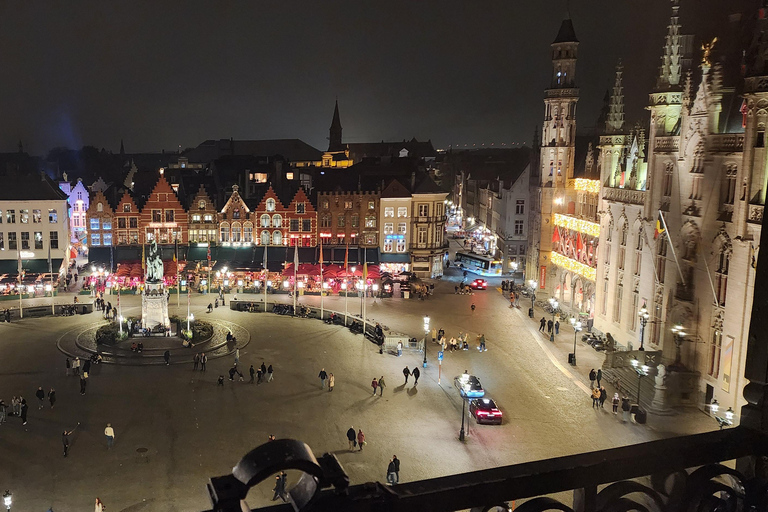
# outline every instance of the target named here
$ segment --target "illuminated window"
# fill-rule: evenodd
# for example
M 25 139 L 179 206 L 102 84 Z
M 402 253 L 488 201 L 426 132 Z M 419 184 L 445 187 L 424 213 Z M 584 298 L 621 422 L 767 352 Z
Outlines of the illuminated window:
M 274 199 L 273 198 L 269 198 L 266 202 L 266 211 L 271 212 L 275 211 L 276 203 Z
M 393 234 L 394 232 L 394 224 L 392 223 L 386 223 L 385 222 L 383 231 L 385 235 L 388 234 Z
M 27 209 L 21 209 L 20 212 L 20 222 L 26 225 L 29 221 L 29 210 Z
M 427 217 L 429 213 L 429 205 L 425 203 L 423 203 L 418 205 L 418 213 L 419 217 Z
M 393 250 L 393 240 L 391 239 L 385 239 L 384 242 L 384 246 L 383 248 L 384 252 L 392 252 Z
M 33 219 L 33 223 L 41 223 L 41 210 L 39 209 L 33 209 L 32 211 Z
M 407 223 L 398 223 L 398 234 L 406 234 L 407 232 Z
M 14 232 L 9 232 L 8 235 L 8 246 L 9 250 L 17 250 L 17 234 Z
M 243 242 L 248 243 L 252 243 L 253 241 L 253 226 L 251 222 L 246 222 L 243 226 Z
M 123 205 L 123 212 L 131 212 L 131 205 L 127 203 Z
M 102 229 L 107 230 L 111 230 L 112 228 L 112 220 L 109 218 L 105 218 L 104 220 L 103 218 Z
M 272 223 L 273 227 L 279 228 L 282 227 L 282 216 L 279 214 L 274 214 L 272 218 Z
M 282 245 L 283 243 L 282 232 L 280 231 L 274 231 L 273 233 L 272 242 L 273 240 L 273 245 Z
M 229 234 L 229 227 L 228 223 L 221 223 L 220 228 L 220 241 L 223 242 L 228 242 L 230 241 Z
M 408 217 L 408 208 L 406 207 L 398 207 L 398 215 L 396 215 L 400 218 L 403 217 Z
M 268 178 L 267 174 L 265 173 L 250 173 L 250 181 L 254 182 L 255 183 L 266 183 Z
M 265 246 L 270 244 L 271 237 L 269 231 L 265 230 L 264 229 L 261 233 L 261 244 Z
M 384 210 L 384 216 L 385 218 L 390 217 L 394 217 L 394 207 L 385 207 Z
M 344 209 L 351 210 L 353 206 L 353 202 L 351 201 L 345 201 L 344 204 Z
M 98 204 L 97 202 L 97 211 L 99 212 L 103 212 L 103 205 L 100 201 Z
M 375 202 L 373 201 L 369 201 L 368 204 L 368 209 L 371 210 L 375 209 Z
M 201 211 L 202 210 L 206 208 L 206 201 L 204 200 L 200 200 L 198 203 L 198 207 Z
M 192 217 L 192 221 L 195 222 L 200 222 L 202 217 L 201 216 L 200 214 L 193 214 Z
M 404 239 L 398 239 L 397 244 L 397 249 L 396 247 L 397 252 L 401 252 L 401 253 L 406 251 L 406 243 Z
M 303 202 L 297 202 L 296 205 L 296 213 L 299 214 L 304 214 L 305 212 L 305 203 Z
M 100 238 L 101 240 L 100 234 L 92 234 L 91 237 L 91 245 L 93 246 L 97 246 L 101 245 L 101 243 Z
M 376 216 L 372 215 L 369 215 L 365 217 L 365 227 L 368 228 L 375 228 L 376 226 Z
M 112 234 L 110 233 L 105 233 L 103 236 L 103 245 L 106 246 L 111 246 L 112 244 Z
M 34 245 L 36 250 L 41 249 L 43 249 L 43 241 L 42 232 L 35 232 L 34 235 Z
M 287 172 L 286 175 L 286 179 L 289 180 L 293 180 L 294 178 L 294 173 L 292 172 Z
M 266 214 L 262 214 L 260 218 L 260 225 L 262 228 L 266 228 L 270 227 L 270 216 Z
M 6 219 L 7 223 L 14 223 L 16 222 L 15 217 L 15 210 L 13 209 L 9 209 L 6 213 Z M 50 219 L 50 212 L 53 210 L 49 210 L 49 222 L 51 222 Z
M 233 222 L 231 228 L 231 241 L 234 242 L 241 242 L 241 227 L 240 223 L 237 222 Z
M 99 230 L 100 228 L 100 219 L 96 218 L 91 218 L 90 221 L 90 229 L 93 230 Z

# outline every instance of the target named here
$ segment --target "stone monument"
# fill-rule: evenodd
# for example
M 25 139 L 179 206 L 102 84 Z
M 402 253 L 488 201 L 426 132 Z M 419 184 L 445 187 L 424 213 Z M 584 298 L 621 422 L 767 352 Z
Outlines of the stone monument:
M 145 283 L 142 298 L 142 326 L 149 329 L 157 329 L 159 325 L 164 329 L 168 329 L 170 325 L 168 313 L 168 303 L 165 286 L 163 280 L 163 264 L 160 251 L 154 238 L 150 244 L 149 253 L 146 258 L 145 262 L 146 266 Z

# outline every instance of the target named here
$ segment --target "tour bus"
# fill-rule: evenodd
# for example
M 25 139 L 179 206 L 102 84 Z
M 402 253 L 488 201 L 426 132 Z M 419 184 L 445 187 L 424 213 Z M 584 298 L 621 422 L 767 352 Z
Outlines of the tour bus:
M 502 272 L 502 261 L 494 259 L 490 257 L 481 255 L 471 252 L 457 251 L 455 259 L 456 266 L 462 266 L 466 269 L 478 274 L 488 276 L 499 276 Z

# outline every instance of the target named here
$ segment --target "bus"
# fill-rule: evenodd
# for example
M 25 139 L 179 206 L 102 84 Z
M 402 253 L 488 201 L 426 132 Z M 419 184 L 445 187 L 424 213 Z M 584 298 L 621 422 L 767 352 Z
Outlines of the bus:
M 500 276 L 502 273 L 502 261 L 470 252 L 457 251 L 455 258 L 455 265 L 484 276 Z

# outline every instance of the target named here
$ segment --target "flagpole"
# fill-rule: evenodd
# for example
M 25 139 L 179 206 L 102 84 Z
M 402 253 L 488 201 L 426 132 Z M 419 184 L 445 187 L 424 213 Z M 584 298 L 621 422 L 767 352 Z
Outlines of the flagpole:
M 686 286 L 685 279 L 683 275 L 674 249 L 674 245 L 672 241 L 670 236 L 668 227 L 664 218 L 663 213 L 660 209 L 659 211 L 659 215 L 664 225 L 664 233 L 666 234 L 670 249 L 671 249 L 683 286 Z
M 175 260 L 176 266 L 177 288 L 177 312 L 180 307 L 180 289 L 181 283 L 179 275 L 178 262 L 178 238 L 175 237 Z
M 294 272 L 293 295 L 293 313 L 294 317 L 296 316 L 297 288 L 297 277 L 298 255 L 298 245 L 294 245 Z
M 365 339 L 366 327 L 366 303 L 367 281 L 367 248 L 364 248 L 363 276 L 363 280 L 362 295 L 363 299 L 361 311 L 363 319 L 363 335 Z
M 345 256 L 345 285 L 346 283 L 345 292 L 345 327 L 347 326 L 348 308 L 348 293 L 349 289 L 348 278 L 349 269 L 348 260 L 348 249 L 349 251 L 348 240 L 347 242 Z
M 323 267 L 323 256 L 322 237 L 322 233 L 319 240 L 320 250 L 320 256 L 319 260 L 320 264 L 320 275 L 321 279 L 320 281 L 321 303 L 321 314 L 320 319 L 323 320 L 324 318 L 324 290 Z
M 264 302 L 265 312 L 267 312 L 267 302 L 268 298 L 267 294 L 268 288 L 268 262 L 267 257 L 268 245 L 264 245 L 264 254 L 263 258 L 264 274 Z

